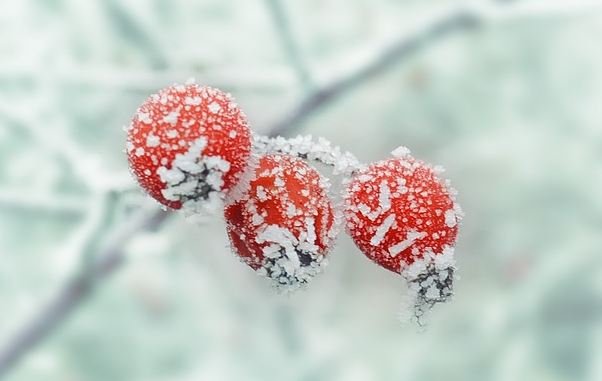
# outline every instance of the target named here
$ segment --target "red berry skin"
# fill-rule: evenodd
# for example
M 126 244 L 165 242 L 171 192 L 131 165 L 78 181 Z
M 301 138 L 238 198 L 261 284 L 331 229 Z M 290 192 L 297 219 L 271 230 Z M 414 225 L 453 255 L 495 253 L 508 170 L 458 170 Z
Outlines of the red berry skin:
M 363 169 L 352 178 L 347 187 L 345 198 L 345 209 L 346 229 L 360 250 L 370 259 L 388 270 L 398 273 L 418 259 L 422 259 L 427 252 L 441 255 L 446 247 L 453 247 L 458 233 L 458 223 L 462 214 L 454 199 L 454 191 L 439 179 L 434 169 L 408 155 L 397 157 L 375 163 Z
M 158 173 L 162 170 L 172 170 L 177 155 L 185 155 L 198 139 L 204 138 L 207 142 L 200 156 L 218 158 L 229 164 L 223 175 L 222 191 L 227 191 L 235 185 L 240 175 L 245 168 L 251 151 L 251 136 L 246 117 L 229 95 L 219 90 L 194 84 L 169 86 L 152 95 L 139 107 L 128 130 L 127 151 L 130 169 L 142 188 L 158 202 L 173 209 L 181 208 L 183 200 L 173 196 L 166 196 L 165 190 L 168 186 Z
M 305 283 L 318 272 L 321 264 L 325 263 L 324 258 L 333 241 L 335 236 L 333 207 L 327 193 L 327 185 L 318 172 L 299 159 L 284 155 L 267 155 L 261 157 L 250 178 L 250 182 L 242 195 L 228 204 L 225 209 L 225 217 L 227 224 L 227 231 L 233 250 L 248 265 L 261 274 L 273 279 L 278 286 L 298 286 Z

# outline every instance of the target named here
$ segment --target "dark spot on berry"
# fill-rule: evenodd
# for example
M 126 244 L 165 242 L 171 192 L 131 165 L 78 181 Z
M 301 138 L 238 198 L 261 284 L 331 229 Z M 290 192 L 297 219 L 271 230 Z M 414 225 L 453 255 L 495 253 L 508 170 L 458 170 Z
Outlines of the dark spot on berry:
M 311 255 L 307 252 L 298 250 L 295 251 L 297 252 L 300 262 L 301 266 L 305 267 L 310 265 L 312 263 L 312 259 Z

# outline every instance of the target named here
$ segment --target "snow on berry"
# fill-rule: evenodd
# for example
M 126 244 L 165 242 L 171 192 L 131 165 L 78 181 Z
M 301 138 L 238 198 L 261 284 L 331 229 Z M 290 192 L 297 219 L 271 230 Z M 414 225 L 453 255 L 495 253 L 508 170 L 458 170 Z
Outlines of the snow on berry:
M 334 210 L 328 195 L 328 182 L 315 170 L 299 159 L 290 156 L 277 154 L 261 156 L 256 164 L 245 177 L 250 176 L 245 190 L 237 194 L 236 198 L 227 201 L 225 212 L 228 234 L 233 250 L 242 260 L 259 274 L 269 278 L 279 290 L 291 291 L 307 284 L 327 263 L 326 254 L 331 247 L 336 235 Z
M 163 89 L 149 97 L 138 109 L 128 130 L 127 152 L 131 170 L 142 188 L 151 196 L 163 205 L 175 209 L 183 209 L 190 214 L 205 211 L 216 207 L 226 191 L 233 187 L 246 167 L 251 151 L 251 136 L 246 117 L 234 102 L 230 95 L 219 90 L 190 83 L 184 85 L 174 85 Z
M 347 184 L 345 199 L 345 214 L 347 230 L 360 250 L 369 258 L 384 268 L 400 274 L 409 282 L 409 288 L 414 298 L 414 307 L 417 319 L 436 303 L 445 301 L 451 297 L 454 267 L 453 250 L 458 232 L 458 223 L 463 215 L 455 199 L 455 191 L 450 187 L 449 182 L 440 180 L 438 175 L 441 171 L 413 158 L 404 146 L 393 151 L 394 158 L 377 162 L 358 171 Z

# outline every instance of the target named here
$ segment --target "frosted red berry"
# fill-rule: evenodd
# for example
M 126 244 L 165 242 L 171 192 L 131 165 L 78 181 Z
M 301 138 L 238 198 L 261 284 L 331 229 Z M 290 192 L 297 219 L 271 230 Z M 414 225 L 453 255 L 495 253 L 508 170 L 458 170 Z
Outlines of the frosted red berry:
M 397 157 L 375 163 L 358 172 L 348 184 L 345 199 L 345 214 L 347 230 L 356 244 L 366 256 L 386 269 L 399 273 L 417 260 L 442 254 L 453 248 L 458 232 L 458 222 L 462 214 L 454 199 L 454 192 L 445 182 L 440 179 L 434 169 L 405 152 Z
M 328 185 L 318 172 L 299 159 L 283 155 L 267 155 L 260 158 L 255 168 L 248 174 L 249 180 L 245 190 L 226 206 L 225 213 L 228 235 L 234 252 L 247 264 L 259 273 L 273 280 L 276 286 L 288 289 L 294 289 L 307 283 L 320 269 L 326 262 L 325 257 L 335 237 L 335 224 L 334 211 L 327 192 Z
M 179 209 L 184 205 L 217 198 L 220 194 L 232 188 L 245 168 L 251 151 L 251 136 L 246 117 L 229 95 L 219 90 L 194 84 L 169 86 L 152 95 L 139 107 L 128 130 L 127 151 L 130 168 L 141 187 L 160 203 L 174 209 Z

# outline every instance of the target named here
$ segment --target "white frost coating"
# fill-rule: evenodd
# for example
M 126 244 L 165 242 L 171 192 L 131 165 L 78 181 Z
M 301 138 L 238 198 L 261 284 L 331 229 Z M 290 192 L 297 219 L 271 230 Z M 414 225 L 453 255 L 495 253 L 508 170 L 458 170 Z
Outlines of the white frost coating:
M 208 107 L 209 111 L 215 114 L 221 111 L 221 106 L 216 102 L 212 102 Z
M 410 150 L 407 147 L 403 146 L 399 146 L 390 153 L 395 157 L 400 158 L 402 158 L 407 156 L 411 154 Z
M 359 170 L 362 166 L 355 156 L 348 152 L 342 152 L 338 146 L 333 146 L 327 139 L 320 138 L 314 142 L 311 135 L 305 136 L 297 136 L 296 138 L 288 139 L 281 137 L 272 138 L 258 135 L 253 135 L 253 142 L 254 150 L 258 153 L 282 153 L 304 158 L 311 161 L 316 161 L 333 167 L 333 175 L 349 175 Z
M 252 223 L 254 226 L 258 226 L 262 224 L 264 222 L 264 218 L 260 215 L 256 213 L 255 212 L 252 216 Z
M 275 243 L 284 248 L 288 262 L 283 257 L 277 263 L 283 267 L 287 274 L 294 274 L 296 269 L 300 269 L 301 263 L 299 257 L 295 249 L 295 245 L 299 242 L 289 230 L 276 225 L 267 225 L 265 229 L 258 234 L 256 238 L 257 243 L 265 243 L 263 242 Z
M 394 223 L 396 218 L 396 214 L 389 214 L 382 223 L 376 230 L 375 234 L 371 239 L 370 243 L 372 246 L 376 246 L 380 244 L 384 238 L 386 234 L 390 229 Z
M 139 157 L 144 155 L 145 153 L 145 152 L 144 148 L 140 147 L 138 147 L 135 151 L 135 155 Z
M 380 208 L 378 208 L 374 211 L 372 211 L 368 205 L 361 203 L 358 206 L 358 210 L 366 217 L 373 221 L 381 214 L 380 212 Z
M 162 181 L 168 184 L 175 184 L 180 182 L 185 179 L 185 174 L 177 168 L 172 169 L 170 170 L 162 166 L 157 169 L 157 173 Z M 174 201 L 178 200 L 178 198 L 175 198 Z
M 411 318 L 422 325 L 426 314 L 435 304 L 449 301 L 453 295 L 453 284 L 455 277 L 454 275 L 456 270 L 453 247 L 446 246 L 441 253 L 434 254 L 431 250 L 424 253 L 423 257 L 415 260 L 412 264 L 402 268 L 401 275 L 408 281 L 408 294 L 406 297 L 406 307 L 413 308 L 414 313 Z
M 333 233 L 334 227 L 327 232 L 316 232 L 316 217 L 309 215 L 296 219 L 292 227 L 286 227 L 267 223 L 258 211 L 260 199 L 258 195 L 267 198 L 271 193 L 280 194 L 278 188 L 270 189 L 257 187 L 253 194 L 241 193 L 239 199 L 233 200 L 228 196 L 228 203 L 235 202 L 244 202 L 246 210 L 250 213 L 251 223 L 257 227 L 255 241 L 262 246 L 263 259 L 256 273 L 270 280 L 272 284 L 278 292 L 289 293 L 307 286 L 310 280 L 321 272 L 328 262 L 325 256 L 325 252 L 334 238 Z M 282 213 L 294 214 L 298 216 L 303 215 L 298 205 L 284 201 Z M 269 171 L 266 175 L 273 176 L 282 175 L 281 171 Z M 323 215 L 321 222 L 324 226 L 326 219 Z M 255 262 L 244 259 L 247 264 Z M 256 174 L 256 166 L 253 166 L 253 173 Z M 318 234 L 323 240 L 319 241 Z M 319 247 L 317 242 L 321 242 Z
M 266 201 L 268 198 L 267 194 L 264 187 L 260 186 L 259 185 L 256 189 L 256 194 L 259 200 L 262 201 Z
M 269 242 L 276 243 L 283 247 L 292 246 L 297 243 L 297 240 L 291 232 L 287 229 L 281 227 L 277 225 L 268 225 L 257 235 L 256 242 L 259 243 Z
M 391 193 L 386 181 L 382 181 L 380 185 L 379 204 L 380 209 L 381 213 L 387 212 L 391 207 L 391 202 L 390 197 Z
M 150 117 L 149 113 L 142 112 L 138 112 L 138 120 L 146 124 L 150 124 L 152 123 L 152 119 Z
M 290 202 L 287 207 L 286 213 L 287 217 L 291 218 L 295 216 L 297 214 L 297 210 L 293 202 Z
M 227 161 L 215 156 L 210 156 L 212 157 L 207 157 L 204 162 L 207 167 L 211 168 L 216 169 L 222 172 L 226 172 L 229 171 L 230 167 L 230 163 Z
M 455 226 L 456 226 L 457 222 L 456 219 L 456 215 L 453 209 L 450 209 L 445 212 L 445 225 L 451 228 Z
M 394 245 L 389 248 L 389 254 L 393 257 L 397 256 L 397 255 L 413 245 L 417 240 L 424 238 L 427 234 L 423 232 L 419 232 L 411 230 L 407 233 L 406 239 Z
M 199 214 L 199 217 L 219 211 L 223 203 L 221 191 L 223 184 L 223 175 L 230 170 L 230 163 L 219 157 L 201 155 L 207 144 L 206 138 L 200 137 L 194 141 L 185 153 L 177 154 L 169 169 L 166 163 L 157 169 L 157 174 L 166 185 L 162 192 L 163 197 L 170 201 L 182 201 L 182 211 L 188 216 Z
M 202 98 L 198 96 L 194 96 L 196 97 L 187 97 L 185 98 L 185 102 L 187 105 L 196 106 L 200 105 L 202 101 Z
M 406 184 L 406 179 L 404 178 L 398 178 L 397 181 L 398 185 L 397 192 L 401 194 L 405 194 L 406 193 L 409 191 L 407 187 L 405 186 Z
M 179 109 L 178 109 L 167 114 L 163 119 L 164 122 L 172 125 L 176 125 L 179 117 L 180 113 Z
M 307 242 L 311 244 L 315 244 L 317 238 L 315 229 L 314 219 L 310 217 L 309 217 L 305 219 L 307 227 Z
M 146 146 L 149 147 L 155 147 L 159 145 L 160 144 L 160 140 L 159 137 L 151 133 L 148 134 L 146 141 Z
M 360 213 L 372 221 L 376 220 L 379 216 L 386 212 L 390 210 L 391 206 L 391 191 L 386 181 L 382 181 L 380 185 L 379 190 L 379 204 L 377 208 L 373 211 L 367 204 L 361 203 L 357 207 Z M 360 182 L 362 176 L 369 177 L 371 176 L 363 175 L 359 177 Z

